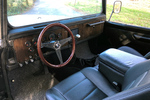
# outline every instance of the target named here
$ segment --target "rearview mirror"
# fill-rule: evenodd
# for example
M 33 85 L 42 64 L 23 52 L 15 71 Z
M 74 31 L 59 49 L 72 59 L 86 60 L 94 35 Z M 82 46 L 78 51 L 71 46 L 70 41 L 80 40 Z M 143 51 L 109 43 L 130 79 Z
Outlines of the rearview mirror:
M 112 17 L 113 13 L 117 13 L 116 14 L 120 13 L 122 5 L 122 2 L 120 1 L 115 1 L 113 5 L 113 9 L 109 19 L 108 21 L 110 21 L 111 17 Z

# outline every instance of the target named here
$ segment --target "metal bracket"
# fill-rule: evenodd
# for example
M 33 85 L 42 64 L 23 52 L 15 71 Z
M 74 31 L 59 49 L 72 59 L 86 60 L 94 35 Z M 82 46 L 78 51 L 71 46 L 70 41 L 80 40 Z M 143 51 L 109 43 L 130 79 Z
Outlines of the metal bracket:
M 5 44 L 4 40 L 0 39 L 0 49 L 6 47 L 6 42 Z
M 4 38 L 3 41 L 1 38 L 0 41 L 0 49 L 6 47 L 7 45 L 5 41 L 4 42 Z M 13 46 L 13 40 L 9 40 L 8 43 L 10 46 Z
M 9 45 L 12 46 L 13 46 L 14 42 L 13 40 L 8 40 Z

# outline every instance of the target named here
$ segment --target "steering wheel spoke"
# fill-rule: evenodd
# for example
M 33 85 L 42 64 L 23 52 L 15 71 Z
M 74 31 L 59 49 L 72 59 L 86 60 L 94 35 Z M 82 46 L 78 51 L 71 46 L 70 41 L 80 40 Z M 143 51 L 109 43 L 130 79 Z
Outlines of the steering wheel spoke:
M 60 40 L 60 44 L 63 45 L 72 40 L 71 36 L 70 38 L 69 36 L 68 38 Z
M 58 49 L 56 50 L 55 50 L 58 58 L 60 62 L 60 64 L 63 64 L 63 61 L 61 51 L 62 50 Z
M 53 44 L 54 46 L 54 42 L 52 41 L 48 41 L 50 42 L 41 43 L 41 48 L 45 47 L 48 48 L 54 49 Z

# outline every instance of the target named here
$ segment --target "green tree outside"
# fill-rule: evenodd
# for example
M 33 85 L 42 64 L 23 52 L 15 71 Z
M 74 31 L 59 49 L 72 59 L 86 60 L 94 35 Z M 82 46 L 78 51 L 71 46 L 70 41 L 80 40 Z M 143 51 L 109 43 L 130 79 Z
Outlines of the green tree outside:
M 34 5 L 35 0 L 7 0 L 7 12 L 8 16 L 10 16 L 20 14 L 29 9 Z

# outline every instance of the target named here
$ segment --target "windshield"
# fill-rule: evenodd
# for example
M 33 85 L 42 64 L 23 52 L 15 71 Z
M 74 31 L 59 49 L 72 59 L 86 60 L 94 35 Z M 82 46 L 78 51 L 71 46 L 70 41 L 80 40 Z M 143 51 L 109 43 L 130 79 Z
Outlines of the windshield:
M 102 8 L 102 4 L 101 0 L 8 0 L 7 3 L 7 11 L 8 19 L 9 23 L 13 26 L 21 26 L 33 24 L 50 21 L 58 20 L 63 19 L 76 17 L 93 14 L 100 13 Z

